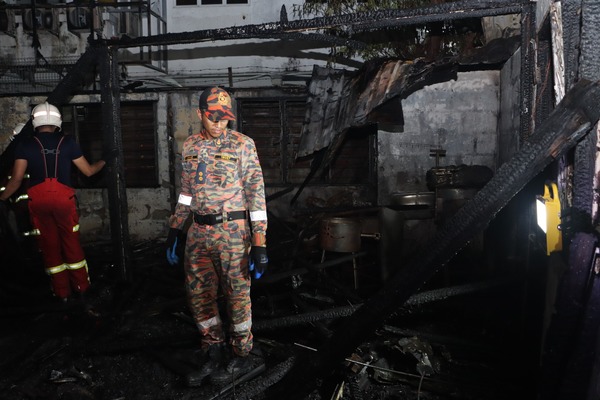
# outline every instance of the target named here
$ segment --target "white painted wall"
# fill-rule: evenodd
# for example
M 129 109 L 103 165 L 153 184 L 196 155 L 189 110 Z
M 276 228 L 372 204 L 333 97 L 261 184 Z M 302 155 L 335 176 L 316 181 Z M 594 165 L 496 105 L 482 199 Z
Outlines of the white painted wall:
M 279 83 L 282 72 L 310 76 L 315 64 L 326 65 L 328 61 L 329 45 L 325 43 L 271 39 L 246 39 L 242 40 L 228 40 L 169 46 L 168 65 L 169 75 L 188 86 L 220 85 L 241 88 L 268 86 Z M 209 5 L 175 6 L 175 0 L 166 0 L 168 33 L 186 32 L 279 22 L 281 9 L 285 4 L 288 20 L 294 20 L 293 10 L 298 1 L 268 0 L 251 0 L 249 5 Z M 141 80 L 155 74 L 147 69 L 130 66 L 127 71 L 131 80 Z M 354 69 L 351 65 L 336 65 L 341 68 Z M 127 50 L 135 54 L 135 48 Z
M 280 10 L 284 4 L 286 7 L 289 20 L 293 19 L 293 5 L 302 2 L 295 0 L 249 0 L 249 4 L 213 5 L 176 6 L 176 0 L 166 0 L 167 16 L 167 22 L 171 32 L 180 32 L 237 26 L 257 24 L 268 22 L 275 22 L 280 20 Z M 196 1 L 200 4 L 200 0 Z

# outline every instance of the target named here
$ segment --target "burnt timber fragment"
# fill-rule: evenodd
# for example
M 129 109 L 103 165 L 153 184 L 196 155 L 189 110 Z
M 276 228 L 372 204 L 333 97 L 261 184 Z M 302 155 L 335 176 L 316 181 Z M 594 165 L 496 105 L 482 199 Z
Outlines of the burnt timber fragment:
M 481 232 L 501 209 L 531 180 L 548 165 L 574 146 L 588 134 L 600 117 L 600 111 L 597 106 L 600 101 L 600 83 L 581 80 L 569 91 L 551 114 L 534 132 L 514 157 L 499 168 L 495 176 L 439 230 L 425 247 L 427 251 L 417 258 L 412 259 L 378 292 L 370 298 L 335 330 L 333 336 L 315 352 L 301 360 L 288 375 L 294 378 L 284 380 L 277 385 L 289 398 L 301 398 L 315 388 L 318 380 L 331 385 L 330 379 L 339 373 L 340 363 L 359 345 L 366 340 L 424 284 L 439 268 L 445 264 L 477 234 Z

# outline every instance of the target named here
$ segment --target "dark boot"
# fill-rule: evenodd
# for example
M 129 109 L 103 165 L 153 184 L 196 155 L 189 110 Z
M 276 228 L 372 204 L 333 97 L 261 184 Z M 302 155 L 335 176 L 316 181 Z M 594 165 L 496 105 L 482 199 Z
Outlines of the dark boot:
M 245 375 L 252 371 L 254 367 L 254 363 L 249 355 L 245 357 L 235 356 L 235 354 L 226 366 L 211 374 L 211 382 L 216 385 L 221 385 L 232 382 L 244 375 Z
M 208 348 L 202 365 L 199 370 L 190 373 L 186 376 L 187 384 L 189 387 L 200 386 L 205 378 L 214 372 L 222 368 L 226 364 L 224 344 L 213 344 Z

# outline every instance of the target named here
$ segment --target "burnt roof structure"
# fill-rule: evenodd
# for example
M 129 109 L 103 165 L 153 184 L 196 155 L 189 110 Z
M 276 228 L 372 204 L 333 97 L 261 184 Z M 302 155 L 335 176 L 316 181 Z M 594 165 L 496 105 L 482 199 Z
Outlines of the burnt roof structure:
M 471 0 L 446 3 L 414 10 L 388 10 L 299 21 L 283 20 L 267 24 L 161 35 L 132 39 L 92 40 L 88 50 L 47 99 L 54 104 L 64 103 L 91 71 L 99 65 L 106 141 L 120 150 L 118 62 L 116 49 L 137 46 L 178 44 L 246 38 L 270 38 L 317 39 L 331 43 L 360 47 L 360 42 L 351 38 L 334 38 L 310 32 L 332 26 L 345 26 L 355 32 L 427 22 L 517 13 L 521 15 L 520 136 L 523 143 L 521 151 L 502 167 L 491 181 L 436 234 L 422 258 L 415 260 L 345 320 L 316 353 L 290 366 L 292 361 L 286 360 L 285 370 L 291 372 L 269 389 L 280 398 L 305 398 L 320 382 L 331 385 L 341 363 L 357 345 L 369 337 L 421 287 L 423 283 L 479 232 L 526 183 L 551 163 L 558 161 L 574 148 L 574 186 L 573 209 L 586 222 L 594 221 L 594 161 L 596 145 L 594 135 L 589 134 L 597 124 L 600 89 L 597 84 L 600 62 L 596 46 L 600 28 L 597 5 L 579 1 L 564 1 L 565 10 L 566 64 L 567 95 L 559 105 L 545 113 L 534 113 L 535 107 L 553 96 L 535 83 L 536 52 L 540 51 L 535 26 L 535 3 L 524 1 L 479 1 Z M 452 78 L 452 70 L 475 61 L 466 59 L 449 63 L 411 63 L 389 60 L 369 66 L 354 76 L 338 71 L 315 68 L 310 88 L 309 111 L 304 132 L 302 155 L 328 148 L 328 159 L 335 154 L 336 144 L 349 127 L 377 121 L 374 113 L 387 102 L 404 97 L 426 83 Z M 597 284 L 594 279 L 593 256 L 598 242 L 589 224 L 571 231 L 568 264 L 557 302 L 557 312 L 548 334 L 540 392 L 543 399 L 580 398 L 597 379 L 590 374 L 599 364 L 585 350 L 596 336 L 599 322 Z M 126 196 L 122 179 L 122 156 L 109 165 L 110 177 L 109 193 L 112 236 L 122 278 L 130 279 Z M 501 63 L 510 52 L 506 52 L 492 62 Z M 502 48 L 513 49 L 514 40 Z

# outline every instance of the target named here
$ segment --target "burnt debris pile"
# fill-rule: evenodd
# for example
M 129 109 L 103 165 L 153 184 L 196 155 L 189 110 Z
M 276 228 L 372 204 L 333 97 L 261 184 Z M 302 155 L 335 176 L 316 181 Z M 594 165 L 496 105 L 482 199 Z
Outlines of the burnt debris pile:
M 17 268 L 2 267 L 5 277 L 1 283 L 2 318 L 0 391 L 3 399 L 275 399 L 299 397 L 309 399 L 489 399 L 520 398 L 524 384 L 523 367 L 529 361 L 513 357 L 520 354 L 515 310 L 517 298 L 511 279 L 464 280 L 460 282 L 442 277 L 411 297 L 382 327 L 363 327 L 370 332 L 369 339 L 341 360 L 335 375 L 302 382 L 297 390 L 292 382 L 314 359 L 342 325 L 382 284 L 378 269 L 379 253 L 377 235 L 364 235 L 360 248 L 341 252 L 325 251 L 321 240 L 323 224 L 308 218 L 301 226 L 278 221 L 272 224 L 269 273 L 253 283 L 253 329 L 255 340 L 252 371 L 235 381 L 224 384 L 187 387 L 185 375 L 200 367 L 199 335 L 186 305 L 182 266 L 170 267 L 164 258 L 164 246 L 161 240 L 138 243 L 132 246 L 133 280 L 123 281 L 111 255 L 111 243 L 94 242 L 86 246 L 92 287 L 85 297 L 59 304 L 52 296 L 48 281 L 35 251 L 11 255 Z

